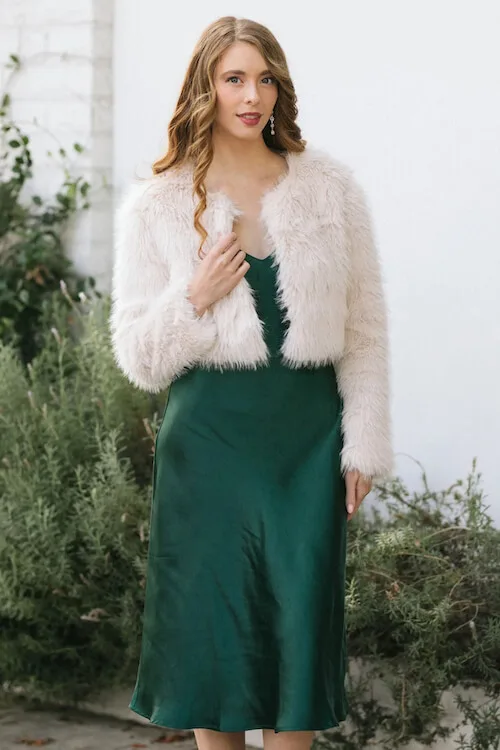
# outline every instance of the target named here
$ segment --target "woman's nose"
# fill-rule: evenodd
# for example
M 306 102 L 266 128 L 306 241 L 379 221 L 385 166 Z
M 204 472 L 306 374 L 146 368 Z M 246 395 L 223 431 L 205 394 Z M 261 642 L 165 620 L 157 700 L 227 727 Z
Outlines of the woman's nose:
M 246 90 L 245 95 L 245 101 L 250 102 L 258 102 L 259 98 L 258 92 L 256 88 L 250 87 Z

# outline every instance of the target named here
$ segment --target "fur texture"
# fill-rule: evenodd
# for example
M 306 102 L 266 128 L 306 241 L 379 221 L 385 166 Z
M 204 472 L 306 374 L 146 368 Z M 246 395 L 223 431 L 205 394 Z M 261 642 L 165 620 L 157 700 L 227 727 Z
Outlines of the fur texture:
M 384 477 L 392 470 L 391 432 L 389 398 L 387 315 L 378 254 L 374 240 L 371 218 L 364 194 L 349 168 L 325 152 L 309 147 L 302 154 L 287 154 L 288 173 L 263 196 L 261 216 L 271 244 L 277 272 L 277 298 L 289 324 L 282 346 L 282 360 L 289 367 L 333 364 L 344 404 L 342 470 L 357 469 L 369 477 Z M 256 311 L 252 290 L 245 278 L 199 319 L 186 296 L 188 285 L 198 262 L 199 236 L 193 226 L 192 170 L 186 166 L 130 186 L 118 210 L 115 225 L 115 259 L 112 290 L 111 334 L 116 361 L 131 382 L 148 391 L 161 391 L 192 366 L 227 368 L 257 368 L 269 360 L 261 322 Z M 224 192 L 209 192 L 202 221 L 209 235 L 204 246 L 208 250 L 222 234 L 231 233 L 234 218 L 242 212 Z

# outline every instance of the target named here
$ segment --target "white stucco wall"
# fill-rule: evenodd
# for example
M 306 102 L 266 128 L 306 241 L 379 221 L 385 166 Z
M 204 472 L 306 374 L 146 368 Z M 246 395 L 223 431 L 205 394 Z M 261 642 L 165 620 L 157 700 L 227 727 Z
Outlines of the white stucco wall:
M 120 0 L 115 10 L 115 111 L 114 166 L 118 191 L 136 171 L 146 173 L 150 163 L 163 149 L 166 129 L 194 43 L 204 27 L 219 15 L 248 16 L 269 25 L 284 47 L 299 98 L 299 121 L 305 138 L 354 166 L 370 197 L 383 264 L 391 319 L 393 405 L 397 470 L 414 487 L 420 486 L 419 469 L 404 453 L 423 462 L 432 488 L 440 489 L 468 473 L 473 457 L 477 455 L 493 517 L 500 521 L 500 500 L 496 490 L 500 482 L 499 438 L 500 412 L 500 296 L 497 289 L 500 270 L 500 99 L 500 5 L 494 0 L 484 0 L 473 5 L 465 0 L 449 0 L 412 2 L 356 0 L 310 1 L 306 13 L 282 2 L 270 3 L 261 0 L 205 3 L 198 0 L 174 7 L 158 0 Z
M 47 151 L 56 152 L 62 146 L 71 154 L 70 167 L 74 174 L 82 174 L 91 184 L 91 210 L 76 216 L 67 234 L 67 247 L 80 273 L 94 275 L 99 286 L 106 286 L 110 274 L 112 231 L 112 44 L 113 0 L 72 0 L 66 3 L 55 0 L 1 0 L 0 8 L 0 84 L 3 90 L 7 85 L 12 98 L 12 113 L 15 120 L 30 137 L 34 161 L 33 190 L 49 197 L 65 179 L 59 163 L 47 156 Z M 20 58 L 22 67 L 13 77 L 4 66 L 12 52 Z M 76 154 L 72 147 L 76 141 L 86 148 L 84 154 Z

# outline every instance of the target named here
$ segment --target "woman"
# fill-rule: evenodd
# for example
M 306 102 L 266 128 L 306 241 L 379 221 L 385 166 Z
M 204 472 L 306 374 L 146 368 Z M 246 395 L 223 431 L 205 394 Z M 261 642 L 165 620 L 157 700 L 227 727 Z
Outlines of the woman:
M 153 165 L 154 177 L 131 187 L 118 214 L 111 328 L 117 363 L 134 384 L 153 393 L 168 388 L 168 401 L 156 441 L 146 594 L 140 664 L 130 708 L 159 725 L 194 730 L 199 748 L 244 747 L 244 730 L 263 727 L 265 746 L 309 747 L 315 731 L 338 725 L 349 711 L 344 686 L 346 663 L 344 609 L 346 526 L 377 477 L 385 476 L 391 469 L 386 316 L 378 258 L 364 196 L 348 168 L 324 152 L 306 147 L 296 121 L 296 98 L 283 51 L 268 28 L 248 20 L 224 17 L 211 24 L 201 36 L 189 65 L 169 131 L 169 152 Z

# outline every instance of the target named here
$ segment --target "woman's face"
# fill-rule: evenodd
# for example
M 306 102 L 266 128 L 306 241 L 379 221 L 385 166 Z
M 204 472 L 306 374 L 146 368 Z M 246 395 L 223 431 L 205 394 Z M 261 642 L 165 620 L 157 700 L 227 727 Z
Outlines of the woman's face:
M 248 140 L 255 140 L 259 138 L 271 115 L 278 96 L 278 83 L 271 75 L 265 60 L 253 45 L 245 42 L 236 42 L 228 48 L 219 61 L 215 73 L 215 82 L 217 101 L 214 128 L 227 132 L 236 137 Z M 245 122 L 239 115 L 253 112 L 260 113 L 260 118 Z

